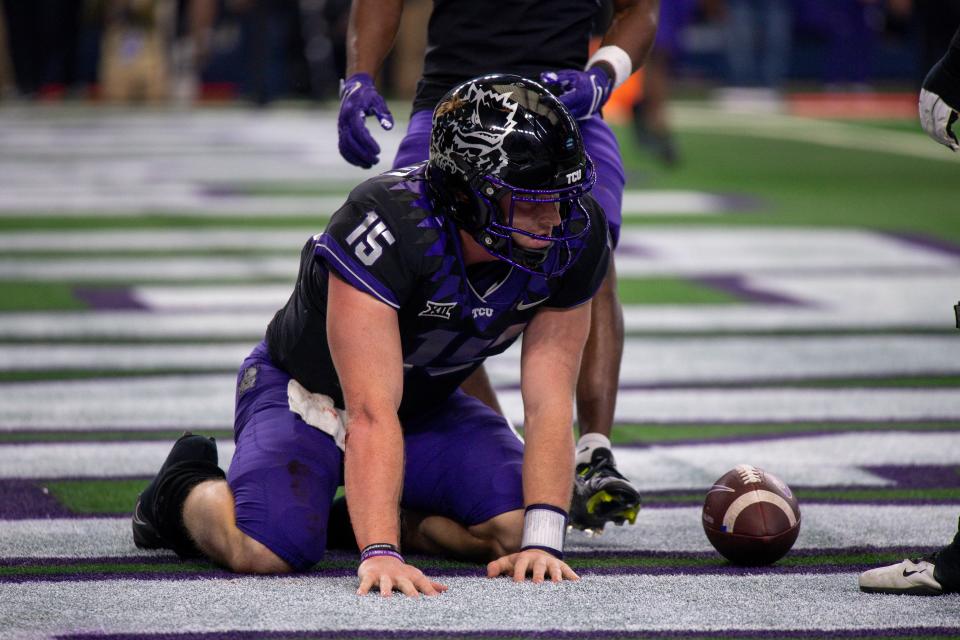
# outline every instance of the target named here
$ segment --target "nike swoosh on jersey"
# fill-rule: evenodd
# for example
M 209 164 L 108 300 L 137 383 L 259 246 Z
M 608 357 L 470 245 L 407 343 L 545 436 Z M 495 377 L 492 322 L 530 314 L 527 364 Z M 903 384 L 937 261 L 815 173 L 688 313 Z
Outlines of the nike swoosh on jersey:
M 548 298 L 547 297 L 529 303 L 519 302 L 515 308 L 519 311 L 523 311 L 545 302 Z

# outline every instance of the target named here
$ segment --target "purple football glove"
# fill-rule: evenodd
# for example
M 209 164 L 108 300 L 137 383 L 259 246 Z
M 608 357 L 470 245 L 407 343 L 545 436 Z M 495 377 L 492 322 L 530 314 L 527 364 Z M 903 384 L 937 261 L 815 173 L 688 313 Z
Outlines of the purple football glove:
M 541 82 L 554 92 L 559 91 L 558 98 L 567 108 L 575 119 L 584 120 L 589 118 L 599 111 L 608 99 L 613 88 L 613 79 L 597 64 L 585 71 L 569 70 L 552 71 L 542 73 L 540 77 Z
M 351 164 L 365 168 L 369 168 L 379 162 L 380 147 L 366 128 L 365 122 L 366 116 L 373 115 L 377 117 L 382 128 L 386 130 L 392 129 L 394 123 L 393 118 L 384 100 L 376 90 L 371 75 L 364 73 L 357 73 L 343 81 L 340 93 L 341 102 L 338 120 L 339 148 L 342 157 Z

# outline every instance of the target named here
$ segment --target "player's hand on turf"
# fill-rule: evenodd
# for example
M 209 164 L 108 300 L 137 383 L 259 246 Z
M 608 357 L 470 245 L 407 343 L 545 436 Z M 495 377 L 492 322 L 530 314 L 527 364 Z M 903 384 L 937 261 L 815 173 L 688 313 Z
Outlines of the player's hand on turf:
M 613 88 L 613 80 L 601 66 L 593 66 L 585 71 L 571 70 L 573 69 L 545 72 L 540 75 L 541 82 L 549 89 L 554 92 L 575 119 L 584 120 L 589 118 L 599 111 L 608 99 Z
M 919 101 L 919 116 L 923 128 L 930 137 L 954 151 L 960 150 L 960 142 L 954 128 L 957 122 L 960 108 L 960 78 L 953 76 L 943 67 L 942 60 L 932 67 L 923 84 Z
M 391 130 L 394 124 L 393 117 L 384 100 L 376 90 L 371 75 L 364 73 L 357 73 L 344 80 L 340 92 L 341 103 L 338 119 L 339 149 L 342 157 L 351 164 L 368 169 L 379 162 L 380 147 L 367 129 L 365 122 L 367 116 L 376 116 L 383 130 Z
M 530 549 L 507 555 L 487 564 L 487 575 L 491 578 L 503 575 L 511 575 L 515 582 L 523 582 L 529 573 L 532 583 L 542 583 L 545 579 L 549 579 L 553 582 L 559 582 L 564 579 L 574 581 L 579 580 L 579 576 L 562 560 L 544 551 L 537 549 Z
M 380 594 L 385 597 L 390 597 L 395 589 L 410 597 L 418 597 L 421 593 L 428 596 L 438 595 L 448 589 L 445 585 L 435 582 L 426 577 L 420 570 L 393 557 L 379 556 L 368 559 L 361 563 L 358 569 L 360 584 L 357 591 L 357 595 L 366 595 L 373 587 L 379 587 Z

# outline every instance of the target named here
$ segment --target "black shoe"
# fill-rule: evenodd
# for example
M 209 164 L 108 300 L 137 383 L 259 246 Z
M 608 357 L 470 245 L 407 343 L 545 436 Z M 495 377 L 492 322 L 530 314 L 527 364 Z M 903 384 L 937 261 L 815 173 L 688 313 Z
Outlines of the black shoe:
M 616 468 L 612 453 L 608 448 L 599 447 L 593 451 L 590 463 L 577 465 L 573 498 L 571 507 L 570 520 L 571 527 L 583 530 L 592 535 L 602 534 L 606 522 L 612 522 L 620 527 L 626 522 L 634 524 L 640 508 L 641 501 L 639 492 Z
M 214 438 L 195 435 L 187 431 L 176 441 L 158 473 L 142 493 L 138 495 L 132 518 L 132 529 L 134 542 L 137 547 L 143 549 L 170 548 L 160 534 L 156 519 L 157 503 L 157 485 L 164 472 L 173 464 L 188 461 L 206 461 L 216 466 L 218 462 L 217 448 Z

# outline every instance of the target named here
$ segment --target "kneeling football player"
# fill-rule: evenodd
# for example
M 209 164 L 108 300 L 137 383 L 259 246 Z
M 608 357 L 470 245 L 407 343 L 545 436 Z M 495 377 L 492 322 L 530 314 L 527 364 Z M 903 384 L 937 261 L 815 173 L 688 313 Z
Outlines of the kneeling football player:
M 235 453 L 227 475 L 219 469 L 211 440 L 187 434 L 176 443 L 161 471 L 139 498 L 132 526 L 138 547 L 169 547 L 184 557 L 203 556 L 238 573 L 278 573 L 307 570 L 324 556 L 333 496 L 343 483 L 360 558 L 358 593 L 436 594 L 445 588 L 405 561 L 401 553 L 400 508 L 410 512 L 405 550 L 489 560 L 488 574 L 540 581 L 578 578 L 562 559 L 574 464 L 572 433 L 573 398 L 581 354 L 590 327 L 590 301 L 608 268 L 608 230 L 599 205 L 587 194 L 595 177 L 576 124 L 562 104 L 539 85 L 514 75 L 476 78 L 452 89 L 434 111 L 429 161 L 369 179 L 354 190 L 323 231 L 306 242 L 295 291 L 239 370 L 235 414 Z M 521 376 L 525 444 L 502 416 L 458 388 L 487 357 L 504 352 L 522 333 Z

